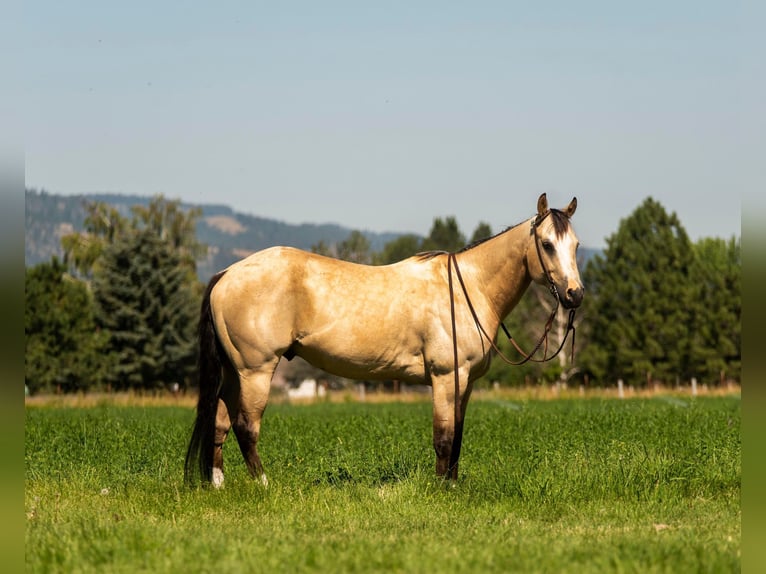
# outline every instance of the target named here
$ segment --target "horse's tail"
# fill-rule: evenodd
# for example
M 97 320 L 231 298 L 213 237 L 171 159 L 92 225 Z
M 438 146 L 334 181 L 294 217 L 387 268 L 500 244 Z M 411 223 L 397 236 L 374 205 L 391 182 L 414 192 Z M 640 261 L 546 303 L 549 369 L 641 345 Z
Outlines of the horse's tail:
M 222 370 L 223 352 L 214 326 L 210 303 L 211 291 L 226 271 L 222 271 L 211 278 L 203 297 L 198 328 L 199 348 L 198 362 L 199 394 L 196 417 L 185 460 L 185 478 L 188 483 L 194 483 L 199 479 L 210 482 L 212 479 L 217 409 L 222 378 Z

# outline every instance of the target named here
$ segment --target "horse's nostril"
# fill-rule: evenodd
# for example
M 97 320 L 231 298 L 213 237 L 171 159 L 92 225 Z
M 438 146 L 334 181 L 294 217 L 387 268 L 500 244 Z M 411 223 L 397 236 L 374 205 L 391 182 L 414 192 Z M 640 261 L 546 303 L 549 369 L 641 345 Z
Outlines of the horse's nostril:
M 577 302 L 581 301 L 583 296 L 583 288 L 567 288 L 567 295 L 570 301 Z

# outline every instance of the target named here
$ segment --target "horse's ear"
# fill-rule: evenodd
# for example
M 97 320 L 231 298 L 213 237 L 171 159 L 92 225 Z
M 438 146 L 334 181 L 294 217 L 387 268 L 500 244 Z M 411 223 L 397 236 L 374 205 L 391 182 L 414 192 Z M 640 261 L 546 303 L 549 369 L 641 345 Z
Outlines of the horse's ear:
M 567 217 L 567 218 L 571 218 L 574 214 L 576 210 L 577 206 L 577 201 L 576 197 L 573 197 L 572 201 L 570 203 L 564 211 L 564 212 Z
M 548 211 L 548 205 L 546 193 L 542 193 L 539 198 L 537 204 L 537 217 L 543 217 Z

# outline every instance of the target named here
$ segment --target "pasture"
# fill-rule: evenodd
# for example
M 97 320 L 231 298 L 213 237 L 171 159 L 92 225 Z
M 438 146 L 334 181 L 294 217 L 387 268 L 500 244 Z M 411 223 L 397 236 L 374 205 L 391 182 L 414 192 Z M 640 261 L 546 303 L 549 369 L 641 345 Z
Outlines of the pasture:
M 106 403 L 86 408 L 27 406 L 25 426 L 25 559 L 29 572 L 383 572 L 739 572 L 741 561 L 741 405 L 739 396 L 686 398 L 511 400 L 504 398 L 473 400 L 468 409 L 459 480 L 453 485 L 435 477 L 431 433 L 431 406 L 429 402 L 280 404 L 270 405 L 263 420 L 261 453 L 270 484 L 267 489 L 249 478 L 232 436 L 226 446 L 226 486 L 221 490 L 188 487 L 183 481 L 183 460 L 194 413 L 189 406 L 125 406 Z

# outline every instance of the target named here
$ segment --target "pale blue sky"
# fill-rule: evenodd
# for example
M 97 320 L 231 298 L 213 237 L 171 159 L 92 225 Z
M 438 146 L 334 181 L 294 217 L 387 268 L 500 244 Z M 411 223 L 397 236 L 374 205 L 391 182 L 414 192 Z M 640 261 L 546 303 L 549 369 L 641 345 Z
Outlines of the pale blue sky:
M 678 215 L 691 237 L 740 235 L 741 200 L 764 189 L 764 65 L 758 20 L 765 12 L 756 2 L 512 2 L 147 2 L 54 2 L 45 0 L 24 3 L 25 185 L 65 194 L 97 192 L 159 194 L 199 203 L 225 203 L 242 212 L 293 222 L 331 222 L 362 229 L 427 233 L 435 216 L 454 215 L 467 236 L 482 219 L 498 231 L 533 214 L 538 194 L 546 191 L 553 206 L 563 206 L 576 194 L 580 206 L 574 222 L 582 243 L 597 248 L 649 194 Z

